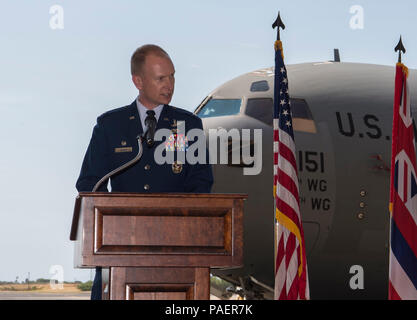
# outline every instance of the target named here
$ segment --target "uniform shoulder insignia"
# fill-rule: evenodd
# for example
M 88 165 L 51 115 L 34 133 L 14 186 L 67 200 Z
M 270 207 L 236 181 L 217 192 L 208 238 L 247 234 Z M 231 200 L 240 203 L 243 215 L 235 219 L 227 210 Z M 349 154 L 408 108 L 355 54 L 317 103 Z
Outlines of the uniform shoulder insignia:
M 122 107 L 110 110 L 104 113 L 99 117 L 104 118 L 106 118 L 110 116 L 113 116 L 118 114 L 122 114 L 128 110 L 128 106 L 123 106 L 125 107 Z

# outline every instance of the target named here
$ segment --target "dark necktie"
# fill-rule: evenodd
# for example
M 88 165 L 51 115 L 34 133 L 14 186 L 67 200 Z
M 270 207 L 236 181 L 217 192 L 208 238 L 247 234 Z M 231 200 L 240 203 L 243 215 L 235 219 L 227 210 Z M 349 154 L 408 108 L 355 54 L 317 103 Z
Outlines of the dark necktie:
M 148 129 L 149 129 L 150 126 L 153 126 L 154 129 L 156 126 L 156 121 L 157 123 L 155 116 L 155 112 L 152 110 L 148 110 L 147 112 L 146 110 L 147 116 L 145 119 L 145 124 Z
M 149 146 L 153 145 L 155 132 L 157 122 L 155 117 L 155 113 L 153 110 L 149 110 L 145 113 L 147 113 L 147 117 L 145 119 L 145 125 L 147 128 L 147 130 L 146 139 Z

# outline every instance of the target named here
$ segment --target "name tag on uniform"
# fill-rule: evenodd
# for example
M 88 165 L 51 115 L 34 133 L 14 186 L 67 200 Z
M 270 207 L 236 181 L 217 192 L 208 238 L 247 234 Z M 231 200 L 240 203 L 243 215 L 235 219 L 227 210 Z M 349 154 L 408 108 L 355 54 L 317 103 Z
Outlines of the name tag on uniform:
M 131 152 L 132 152 L 132 147 L 118 147 L 120 148 L 116 148 L 114 149 L 115 153 Z

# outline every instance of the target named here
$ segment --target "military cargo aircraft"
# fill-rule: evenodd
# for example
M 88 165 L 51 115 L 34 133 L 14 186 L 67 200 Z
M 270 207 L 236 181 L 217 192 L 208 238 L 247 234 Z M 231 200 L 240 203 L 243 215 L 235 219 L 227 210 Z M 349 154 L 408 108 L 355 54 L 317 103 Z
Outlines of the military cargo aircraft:
M 306 63 L 287 66 L 296 148 L 300 190 L 300 205 L 305 237 L 311 299 L 386 299 L 388 295 L 389 211 L 388 212 L 392 120 L 395 68 L 388 66 L 329 61 L 313 63 Z M 213 165 L 215 180 L 212 193 L 248 193 L 244 215 L 244 267 L 239 269 L 211 270 L 214 274 L 242 288 L 246 298 L 273 298 L 274 274 L 274 211 L 273 188 L 273 94 L 274 68 L 265 68 L 242 75 L 222 85 L 210 93 L 196 109 L 195 113 L 203 119 L 204 130 L 215 128 L 262 129 L 262 169 L 259 175 L 243 175 L 242 168 L 249 165 L 232 163 Z M 363 288 L 352 287 L 351 280 L 358 266 L 363 270 Z M 416 70 L 410 70 L 409 80 L 412 106 L 413 94 L 417 93 Z M 233 151 L 230 142 L 229 153 Z

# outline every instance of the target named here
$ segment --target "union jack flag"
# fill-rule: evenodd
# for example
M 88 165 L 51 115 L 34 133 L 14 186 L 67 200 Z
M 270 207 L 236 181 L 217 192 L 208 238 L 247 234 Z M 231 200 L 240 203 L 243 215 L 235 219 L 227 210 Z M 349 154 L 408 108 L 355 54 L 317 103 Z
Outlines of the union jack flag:
M 284 64 L 281 41 L 277 40 L 275 44 L 275 72 L 274 95 L 274 183 L 275 211 L 275 224 L 277 229 L 276 244 L 277 251 L 275 269 L 275 299 L 284 300 L 309 299 L 309 289 L 304 237 L 300 213 L 298 179 L 292 121 L 292 116 L 289 98 L 287 72 Z
M 410 99 L 407 80 L 408 76 L 408 68 L 399 62 L 396 67 L 395 89 L 393 119 L 390 193 L 390 211 L 391 215 L 390 222 L 390 250 L 389 273 L 389 300 L 417 300 L 417 200 L 416 157 L 415 142 L 410 104 Z

